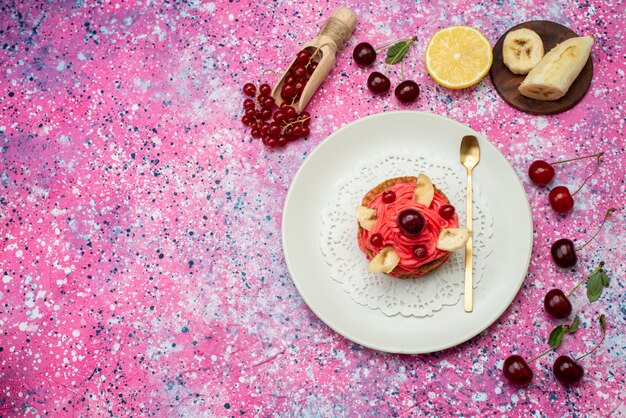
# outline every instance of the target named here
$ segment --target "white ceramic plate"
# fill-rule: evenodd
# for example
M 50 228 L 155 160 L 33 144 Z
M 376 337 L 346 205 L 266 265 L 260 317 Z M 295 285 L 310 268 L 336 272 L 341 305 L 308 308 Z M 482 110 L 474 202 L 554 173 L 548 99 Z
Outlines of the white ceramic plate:
M 532 216 L 524 189 L 514 170 L 501 153 L 485 138 L 465 125 L 444 117 L 422 112 L 401 111 L 377 114 L 355 121 L 332 134 L 317 147 L 304 162 L 296 174 L 288 192 L 283 212 L 282 227 L 283 248 L 289 271 L 299 292 L 312 311 L 331 328 L 348 339 L 367 347 L 382 351 L 413 354 L 434 352 L 457 345 L 470 339 L 491 325 L 507 308 L 523 283 L 530 260 L 533 238 Z M 330 279 L 330 271 L 320 250 L 321 214 L 331 196 L 337 181 L 374 156 L 391 151 L 415 150 L 453 161 L 459 161 L 459 148 L 461 139 L 465 134 L 478 136 L 481 152 L 480 164 L 474 169 L 474 181 L 480 188 L 482 198 L 489 206 L 493 219 L 494 252 L 487 259 L 487 272 L 474 292 L 474 312 L 464 313 L 462 296 L 457 305 L 445 307 L 430 317 L 385 316 L 382 312 L 355 303 L 339 284 Z

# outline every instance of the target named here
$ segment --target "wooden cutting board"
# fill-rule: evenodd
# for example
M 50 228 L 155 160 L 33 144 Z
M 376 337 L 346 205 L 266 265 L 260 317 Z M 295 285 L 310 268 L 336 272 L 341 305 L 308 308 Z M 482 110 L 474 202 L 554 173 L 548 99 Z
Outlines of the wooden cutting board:
M 555 45 L 567 39 L 579 36 L 569 28 L 554 22 L 546 21 L 528 21 L 520 24 L 510 29 L 499 39 L 493 49 L 493 63 L 490 70 L 490 78 L 498 93 L 509 105 L 524 112 L 540 115 L 549 115 L 563 112 L 573 107 L 584 97 L 590 85 L 593 73 L 593 67 L 591 55 L 583 69 L 568 91 L 566 95 L 556 101 L 542 101 L 531 99 L 520 94 L 518 88 L 525 76 L 512 73 L 504 64 L 502 56 L 502 50 L 504 39 L 509 32 L 521 28 L 525 28 L 535 31 L 542 39 L 545 53 L 552 49 Z

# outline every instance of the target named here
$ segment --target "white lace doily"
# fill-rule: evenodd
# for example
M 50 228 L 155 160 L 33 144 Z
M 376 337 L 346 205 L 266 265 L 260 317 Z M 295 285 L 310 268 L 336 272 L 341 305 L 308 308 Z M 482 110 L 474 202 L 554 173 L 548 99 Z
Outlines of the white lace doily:
M 379 273 L 367 272 L 368 262 L 357 241 L 357 223 L 354 211 L 369 190 L 391 177 L 416 176 L 422 171 L 429 176 L 435 185 L 445 193 L 458 212 L 461 228 L 464 224 L 466 183 L 465 169 L 458 164 L 449 163 L 423 154 L 399 152 L 380 156 L 364 164 L 349 175 L 340 179 L 322 215 L 321 250 L 327 263 L 331 269 L 331 278 L 342 286 L 355 302 L 373 309 L 379 309 L 387 316 L 401 315 L 423 317 L 432 315 L 443 307 L 457 304 L 463 292 L 464 270 L 464 250 L 455 251 L 441 268 L 417 279 L 398 279 Z M 493 219 L 481 197 L 479 184 L 474 186 L 473 258 L 474 287 L 478 286 L 485 271 L 488 257 L 492 251 Z

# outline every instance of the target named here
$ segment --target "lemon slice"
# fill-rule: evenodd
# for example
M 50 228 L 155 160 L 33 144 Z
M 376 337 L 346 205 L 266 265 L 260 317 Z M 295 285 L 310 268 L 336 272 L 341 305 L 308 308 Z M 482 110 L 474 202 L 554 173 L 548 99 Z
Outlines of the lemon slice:
M 452 26 L 438 31 L 431 38 L 426 48 L 425 57 L 426 68 L 431 77 L 440 85 L 453 89 L 459 89 L 469 87 L 476 84 L 486 75 L 490 68 L 493 60 L 492 48 L 489 42 L 483 34 L 474 28 L 463 26 Z

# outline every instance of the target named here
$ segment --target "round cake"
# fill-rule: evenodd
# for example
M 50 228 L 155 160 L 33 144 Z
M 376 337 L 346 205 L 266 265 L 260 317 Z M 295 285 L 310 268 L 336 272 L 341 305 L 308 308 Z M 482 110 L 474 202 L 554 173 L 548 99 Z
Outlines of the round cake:
M 421 172 L 418 177 L 411 176 L 394 178 L 384 181 L 366 193 L 357 209 L 358 233 L 358 245 L 370 261 L 369 270 L 375 272 L 382 272 L 394 277 L 403 278 L 417 278 L 440 267 L 448 260 L 450 252 L 462 247 L 470 236 L 466 229 L 459 229 L 458 215 L 444 193 L 432 184 L 428 177 Z

